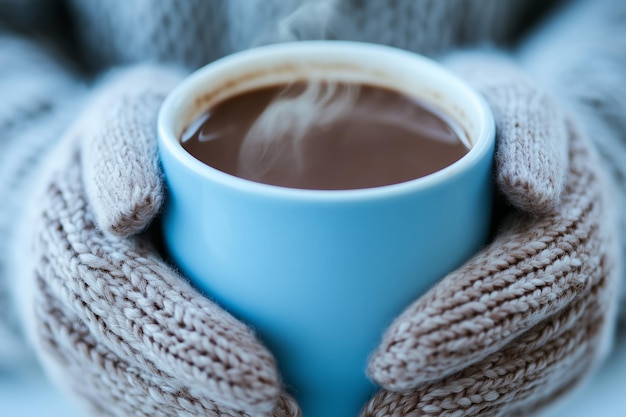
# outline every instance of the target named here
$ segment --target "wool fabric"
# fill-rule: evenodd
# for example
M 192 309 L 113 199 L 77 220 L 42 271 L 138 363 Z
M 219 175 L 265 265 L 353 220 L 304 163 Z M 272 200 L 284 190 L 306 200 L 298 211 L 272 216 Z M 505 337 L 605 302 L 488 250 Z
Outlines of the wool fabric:
M 121 238 L 101 232 L 97 227 L 83 187 L 80 157 L 76 149 L 64 158 L 53 161 L 60 169 L 51 173 L 51 181 L 46 187 L 40 201 L 32 253 L 35 257 L 32 290 L 34 317 L 27 325 L 40 355 L 50 357 L 54 366 L 63 368 L 61 384 L 70 381 L 70 389 L 76 390 L 89 400 L 97 399 L 94 406 L 107 414 L 120 416 L 139 415 L 240 415 L 269 412 L 276 406 L 281 389 L 273 357 L 256 339 L 252 331 L 196 291 L 157 255 L 145 237 Z
M 124 237 L 136 234 L 148 226 L 160 209 L 164 194 L 155 138 L 156 117 L 160 106 L 166 95 L 181 78 L 181 74 L 173 69 L 140 66 L 118 78 L 110 73 L 108 82 L 102 82 L 99 88 L 101 92 L 92 107 L 95 116 L 83 115 L 90 125 L 85 127 L 87 137 L 82 140 L 83 177 L 98 226 L 104 231 Z
M 619 0 L 600 0 L 591 2 L 579 2 L 565 11 L 562 15 L 533 35 L 520 51 L 520 62 L 535 79 L 549 89 L 578 121 L 601 156 L 600 164 L 610 173 L 609 178 L 614 186 L 615 205 L 623 209 L 626 205 L 626 110 L 626 87 L 624 75 L 626 68 L 626 57 L 623 52 L 626 48 L 626 3 Z M 618 239 L 621 247 L 621 258 L 626 260 L 626 216 L 620 215 Z M 621 320 L 626 323 L 626 278 L 621 285 Z M 599 24 L 589 24 L 589 22 L 602 22 Z
M 362 416 L 388 416 L 401 410 L 398 415 L 441 416 L 508 416 L 520 409 L 531 410 L 539 403 L 555 396 L 582 378 L 604 356 L 613 329 L 610 323 L 616 309 L 617 253 L 609 223 L 599 221 L 607 214 L 607 188 L 590 145 L 574 127 L 570 125 L 570 170 L 561 204 L 557 210 L 539 218 L 517 213 L 492 244 L 463 267 L 446 278 L 431 291 L 408 308 L 392 325 L 370 363 L 370 376 L 390 391 L 382 391 L 368 405 Z
M 69 66 L 50 50 L 42 48 L 28 40 L 0 31 L 0 235 L 0 365 L 12 367 L 27 359 L 27 351 L 23 343 L 10 290 L 13 283 L 10 252 L 17 232 L 15 227 L 25 207 L 28 194 L 32 191 L 32 185 L 41 162 L 58 141 L 65 129 L 75 115 L 75 110 L 84 92 L 80 83 L 73 75 Z
M 269 41 L 328 38 L 353 40 L 386 44 L 430 55 L 440 53 L 455 47 L 483 42 L 505 42 L 519 33 L 538 8 L 554 1 L 528 0 L 413 0 L 392 0 L 382 1 L 348 0 L 189 0 L 182 2 L 174 0 L 142 1 L 111 0 L 104 2 L 95 0 L 68 0 L 69 8 L 75 19 L 83 54 L 95 67 L 108 67 L 116 64 L 141 61 L 169 62 L 194 68 L 227 54 Z M 290 25 L 288 30 L 293 36 L 283 37 L 280 25 Z M 332 14 L 323 13 L 325 3 L 335 10 Z
M 181 72 L 146 66 L 101 83 L 86 113 L 75 111 L 84 96 L 75 76 L 44 49 L 4 35 L 8 46 L 8 65 L 1 65 L 3 91 L 15 91 L 0 107 L 0 211 L 0 280 L 15 282 L 15 294 L 1 308 L 16 303 L 36 353 L 55 383 L 98 416 L 300 416 L 296 402 L 285 392 L 271 355 L 248 328 L 188 285 L 150 244 L 150 225 L 162 201 L 163 191 L 156 162 L 153 125 L 158 106 Z M 362 416 L 524 416 L 569 391 L 588 376 L 607 352 L 613 327 L 618 266 L 610 189 L 588 137 L 611 164 L 613 177 L 621 178 L 619 150 L 625 142 L 618 116 L 624 105 L 613 83 L 594 91 L 594 76 L 575 97 L 560 95 L 558 104 L 509 63 L 490 55 L 452 57 L 449 64 L 485 95 L 497 118 L 498 140 L 496 181 L 512 207 L 510 217 L 489 247 L 407 309 L 388 330 L 370 362 L 369 373 L 383 388 L 364 408 Z M 275 24 L 288 21 L 297 23 L 288 29 L 298 38 L 326 37 L 378 42 L 432 55 L 481 41 L 502 42 L 516 35 L 542 1 L 448 0 L 341 1 L 326 25 L 302 26 L 302 14 L 293 11 L 304 2 L 269 0 L 121 2 L 67 0 L 82 47 L 82 59 L 95 69 L 143 60 L 173 63 L 193 68 L 256 43 L 277 41 Z M 50 160 L 51 168 L 40 169 L 42 158 L 62 136 L 61 131 L 78 113 L 83 115 Z M 586 102 L 580 129 L 563 116 L 569 100 Z M 32 237 L 33 244 L 14 258 L 6 256 L 17 237 Z M 616 75 L 624 65 L 607 51 L 603 74 Z M 23 216 L 35 177 L 43 187 L 30 207 L 32 217 Z M 28 218 L 21 230 L 15 226 L 17 217 Z M 15 310 L 5 307 L 0 323 Z M 16 0 L 0 0 L 14 9 Z M 594 2 L 606 8 L 609 0 Z
M 542 109 L 559 116 L 554 103 L 509 64 L 495 61 L 482 68 L 485 56 L 468 54 L 454 59 L 455 69 L 480 68 L 480 77 L 467 76 L 487 98 L 497 118 L 500 166 L 524 166 L 523 178 L 534 178 L 532 187 L 503 189 L 504 194 L 516 196 L 522 207 L 540 207 L 541 216 L 516 211 L 490 247 L 418 300 L 392 325 L 372 359 L 368 372 L 385 389 L 367 405 L 364 416 L 386 415 L 391 410 L 439 415 L 445 410 L 452 415 L 498 415 L 522 407 L 534 407 L 550 389 L 555 392 L 586 374 L 604 356 L 615 304 L 616 261 L 607 193 L 595 156 L 577 130 L 562 117 L 536 118 Z M 40 354 L 52 358 L 53 375 L 75 374 L 73 392 L 84 398 L 98 397 L 96 408 L 115 415 L 173 414 L 182 413 L 224 415 L 249 412 L 282 413 L 280 404 L 290 404 L 292 412 L 299 413 L 297 406 L 282 391 L 273 358 L 247 328 L 192 289 L 162 261 L 142 236 L 125 238 L 105 233 L 97 223 L 97 216 L 83 184 L 87 176 L 100 187 L 106 187 L 109 170 L 81 170 L 81 154 L 75 148 L 69 161 L 53 158 L 59 166 L 39 199 L 35 223 L 35 319 L 29 323 Z M 123 126 L 134 126 L 133 135 L 121 135 L 118 147 L 131 148 L 137 137 L 149 137 L 150 123 L 142 123 L 146 113 L 128 110 L 152 96 L 153 83 L 138 84 L 135 71 L 114 82 L 117 99 L 86 113 L 106 123 L 78 124 L 77 141 L 109 137 Z M 142 183 L 152 176 L 153 151 L 143 146 L 133 153 L 139 169 L 116 171 L 115 190 L 122 195 L 132 195 L 133 181 Z M 560 186 L 540 181 L 558 163 L 567 171 Z M 515 184 L 519 169 L 498 169 L 504 184 Z M 511 120 L 538 120 L 545 125 L 522 131 Z M 119 105 L 122 118 L 97 118 L 97 109 L 104 115 Z M 144 69 L 141 76 L 159 78 L 160 72 Z M 127 371 L 117 370 L 101 358 L 106 357 Z M 121 392 L 131 396 L 120 407 Z M 528 193 L 527 189 L 540 190 L 544 184 L 548 191 Z M 84 354 L 86 339 L 94 347 Z M 579 369 L 571 363 L 588 365 Z

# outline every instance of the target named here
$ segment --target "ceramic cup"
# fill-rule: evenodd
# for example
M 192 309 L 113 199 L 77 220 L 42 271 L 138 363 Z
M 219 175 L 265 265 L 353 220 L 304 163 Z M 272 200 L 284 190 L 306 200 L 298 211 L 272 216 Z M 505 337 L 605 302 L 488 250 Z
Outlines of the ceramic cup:
M 492 193 L 491 174 L 495 132 L 492 114 L 482 98 L 454 75 L 434 62 L 416 54 L 379 45 L 348 42 L 315 41 L 272 45 L 240 52 L 211 63 L 189 76 L 165 100 L 158 119 L 159 151 L 168 191 L 162 222 L 166 246 L 173 260 L 198 288 L 237 317 L 252 326 L 275 355 L 288 390 L 298 399 L 305 417 L 354 417 L 376 389 L 366 375 L 367 359 L 394 318 L 442 278 L 478 251 L 488 238 Z M 442 110 L 465 130 L 473 147 L 462 159 L 436 173 L 404 183 L 366 189 L 333 191 L 292 189 L 258 183 L 226 174 L 198 161 L 183 149 L 178 138 L 192 120 L 226 97 L 258 87 L 305 79 L 313 76 L 389 87 L 417 97 Z

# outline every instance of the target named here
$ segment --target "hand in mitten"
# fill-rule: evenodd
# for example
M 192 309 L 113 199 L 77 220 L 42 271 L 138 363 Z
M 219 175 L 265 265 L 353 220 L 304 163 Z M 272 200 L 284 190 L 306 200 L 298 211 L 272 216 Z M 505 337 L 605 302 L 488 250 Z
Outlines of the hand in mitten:
M 281 392 L 281 386 L 273 357 L 258 341 L 252 331 L 197 292 L 166 263 L 152 246 L 145 230 L 159 210 L 163 193 L 156 153 L 155 124 L 160 102 L 180 77 L 172 71 L 155 68 L 141 68 L 119 74 L 104 85 L 87 112 L 73 128 L 52 158 L 32 215 L 33 243 L 30 262 L 34 269 L 29 285 L 23 285 L 21 296 L 26 300 L 29 333 L 48 371 L 58 384 L 87 404 L 96 415 L 119 416 L 290 416 L 300 413 L 293 401 Z
M 430 291 L 411 305 L 389 328 L 369 364 L 369 376 L 384 388 L 363 408 L 362 417 L 403 416 L 507 416 L 528 414 L 576 386 L 593 368 L 606 351 L 611 333 L 615 306 L 616 256 L 613 236 L 615 225 L 600 165 L 588 142 L 573 123 L 562 114 L 556 104 L 510 64 L 501 59 L 478 54 L 454 56 L 449 63 L 484 95 L 493 109 L 497 127 L 496 182 L 502 194 L 513 207 L 494 240 L 464 266 L 447 276 Z

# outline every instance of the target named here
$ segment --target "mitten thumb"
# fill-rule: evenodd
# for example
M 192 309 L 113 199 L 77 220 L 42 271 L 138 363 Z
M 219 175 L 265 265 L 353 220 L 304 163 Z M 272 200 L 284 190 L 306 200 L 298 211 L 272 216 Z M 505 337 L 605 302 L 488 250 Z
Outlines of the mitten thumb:
M 83 132 L 82 149 L 83 180 L 99 229 L 123 237 L 135 234 L 146 228 L 159 211 L 162 204 L 164 191 L 157 154 L 156 127 L 157 114 L 163 99 L 182 77 L 182 71 L 171 68 L 144 65 L 112 72 L 100 82 L 92 102 L 82 120 L 80 128 Z
M 544 91 L 539 88 L 505 56 L 496 53 L 480 52 L 463 52 L 448 56 L 445 60 L 449 67 L 459 74 L 483 95 L 491 107 L 495 117 L 497 142 L 495 160 L 495 176 L 498 187 L 510 203 L 521 210 L 537 215 L 549 213 L 559 206 L 562 193 L 565 187 L 568 169 L 568 138 L 565 119 L 556 102 Z

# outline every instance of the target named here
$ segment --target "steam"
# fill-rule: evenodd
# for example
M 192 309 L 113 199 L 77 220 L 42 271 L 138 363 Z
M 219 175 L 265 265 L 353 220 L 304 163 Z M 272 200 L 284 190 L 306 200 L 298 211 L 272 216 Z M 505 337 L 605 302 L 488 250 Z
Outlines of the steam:
M 334 20 L 338 15 L 338 0 L 301 0 L 296 2 L 297 6 L 295 10 L 285 17 L 280 20 L 261 36 L 255 40 L 254 46 L 258 46 L 263 44 L 317 39 L 328 39 L 330 36 L 329 30 Z
M 283 157 L 285 152 L 289 152 L 289 157 L 297 171 L 301 171 L 304 165 L 303 150 L 305 136 L 313 129 L 322 129 L 347 116 L 351 112 L 358 97 L 358 87 L 353 84 L 340 84 L 319 79 L 308 80 L 303 90 L 292 95 L 289 87 L 275 100 L 268 106 L 251 127 L 242 144 L 239 163 L 240 172 L 248 176 L 258 176 L 267 173 L 279 158 Z
M 239 172 L 248 177 L 256 177 L 266 174 L 278 160 L 290 160 L 297 173 L 304 168 L 303 143 L 307 133 L 313 129 L 323 128 L 346 116 L 353 108 L 358 96 L 358 86 L 350 84 L 343 84 L 319 78 L 306 80 L 306 85 L 297 92 L 298 84 L 289 86 L 268 106 L 251 127 L 242 144 L 239 160 Z M 328 27 L 337 14 L 338 0 L 305 0 L 289 15 L 277 23 L 274 29 L 264 36 L 262 43 L 296 41 L 308 39 L 325 39 L 328 35 Z

